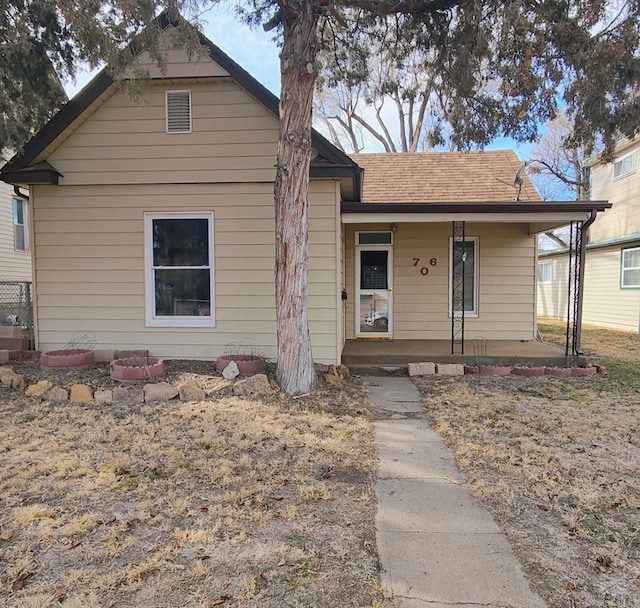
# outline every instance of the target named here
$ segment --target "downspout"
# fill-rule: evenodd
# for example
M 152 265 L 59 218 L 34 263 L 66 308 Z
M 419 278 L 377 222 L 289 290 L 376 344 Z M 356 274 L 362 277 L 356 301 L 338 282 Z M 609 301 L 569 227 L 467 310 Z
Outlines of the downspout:
M 28 201 L 29 199 L 29 195 L 21 193 L 20 191 L 20 187 L 18 185 L 14 185 L 13 188 L 14 194 L 19 198 L 24 199 Z
M 583 292 L 585 268 L 586 250 L 587 241 L 586 236 L 586 232 L 596 219 L 597 215 L 597 209 L 592 209 L 589 217 L 581 226 L 580 253 L 579 251 L 580 261 L 578 305 L 575 333 L 575 338 L 574 351 L 578 356 L 583 354 L 581 347 L 582 322 L 583 312 Z

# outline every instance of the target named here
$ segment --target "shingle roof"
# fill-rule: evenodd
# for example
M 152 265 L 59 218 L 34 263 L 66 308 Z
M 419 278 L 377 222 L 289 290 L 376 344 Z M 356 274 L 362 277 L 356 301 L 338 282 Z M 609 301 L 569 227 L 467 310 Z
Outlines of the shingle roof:
M 511 186 L 522 163 L 512 150 L 475 152 L 450 152 L 354 154 L 350 156 L 364 169 L 363 203 L 388 203 L 485 202 L 503 202 L 514 201 L 518 189 Z M 523 183 L 519 201 L 524 202 L 541 200 L 526 173 L 522 172 Z

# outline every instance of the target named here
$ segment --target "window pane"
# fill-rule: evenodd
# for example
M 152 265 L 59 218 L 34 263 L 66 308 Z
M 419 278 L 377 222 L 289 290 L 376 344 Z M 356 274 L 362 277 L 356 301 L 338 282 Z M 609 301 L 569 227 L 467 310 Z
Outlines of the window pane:
M 388 251 L 361 251 L 361 283 L 360 288 L 368 290 L 377 289 L 388 289 L 388 284 L 387 270 L 388 266 Z
M 629 249 L 623 251 L 623 268 L 640 268 L 640 247 L 635 249 Z
M 623 287 L 640 287 L 640 269 L 634 269 L 630 270 L 623 270 L 622 283 Z
M 543 283 L 552 283 L 552 264 L 549 262 L 543 262 L 538 264 L 538 282 Z
M 208 226 L 208 219 L 155 219 L 153 223 L 153 266 L 209 266 Z
M 19 251 L 26 251 L 26 247 L 25 230 L 24 226 L 15 225 L 14 229 L 15 249 Z
M 454 242 L 453 258 L 454 268 L 454 274 L 459 275 L 462 270 L 462 265 L 464 261 L 464 292 L 463 296 L 465 312 L 475 312 L 475 241 L 468 241 L 464 243 L 460 242 Z
M 17 199 L 13 199 L 13 204 L 14 224 L 24 224 L 24 216 L 23 201 Z
M 376 233 L 359 233 L 359 244 L 363 245 L 368 244 L 391 244 L 391 232 L 380 232 Z
M 165 316 L 210 316 L 210 269 L 182 269 L 170 270 L 160 269 L 155 271 L 155 298 L 156 304 L 155 309 L 156 315 Z

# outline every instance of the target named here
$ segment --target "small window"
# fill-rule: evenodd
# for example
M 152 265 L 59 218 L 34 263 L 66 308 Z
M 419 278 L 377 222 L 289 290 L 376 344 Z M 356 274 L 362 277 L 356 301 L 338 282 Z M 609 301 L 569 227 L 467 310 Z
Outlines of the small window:
M 191 91 L 166 91 L 166 125 L 167 133 L 190 133 L 192 130 Z
M 358 245 L 392 244 L 392 232 L 358 232 Z
M 613 179 L 615 180 L 620 179 L 626 176 L 635 172 L 635 167 L 636 155 L 635 151 L 623 157 L 619 160 L 614 163 L 613 172 Z
M 454 301 L 453 286 L 453 276 L 464 269 L 464 291 L 463 298 L 465 315 L 474 316 L 478 316 L 478 237 L 468 237 L 464 242 L 458 241 L 450 240 L 450 266 L 451 272 L 449 290 L 449 307 L 451 316 L 453 313 L 453 305 Z M 456 312 L 456 317 L 459 313 L 460 312 Z
M 213 214 L 178 213 L 174 214 L 145 214 L 146 326 L 184 327 L 214 326 L 213 227 Z
M 29 247 L 26 216 L 27 205 L 25 200 L 19 199 L 13 199 L 13 214 L 14 236 L 14 246 L 16 251 L 28 251 Z
M 623 249 L 621 259 L 621 288 L 640 288 L 640 247 L 634 247 L 636 248 Z
M 539 284 L 548 284 L 552 283 L 553 277 L 553 262 L 551 261 L 538 262 L 538 275 L 537 279 Z

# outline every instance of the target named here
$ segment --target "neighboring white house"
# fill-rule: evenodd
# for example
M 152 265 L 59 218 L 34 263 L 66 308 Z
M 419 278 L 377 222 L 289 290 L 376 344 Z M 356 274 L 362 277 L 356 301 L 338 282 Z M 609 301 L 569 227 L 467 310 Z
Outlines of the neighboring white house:
M 29 215 L 28 200 L 23 196 L 17 196 L 12 185 L 0 182 L 0 281 L 8 279 L 31 280 L 32 275 L 29 230 Z M 19 190 L 21 195 L 25 190 Z
M 632 140 L 623 140 L 617 145 L 615 162 L 606 164 L 597 157 L 590 160 L 588 164 L 591 168 L 591 199 L 596 200 L 609 200 L 613 208 L 598 217 L 589 229 L 586 251 L 585 270 L 583 289 L 583 322 L 613 328 L 638 332 L 640 326 L 640 136 Z M 538 316 L 566 319 L 567 305 L 568 253 L 563 251 L 540 253 L 538 264 Z

